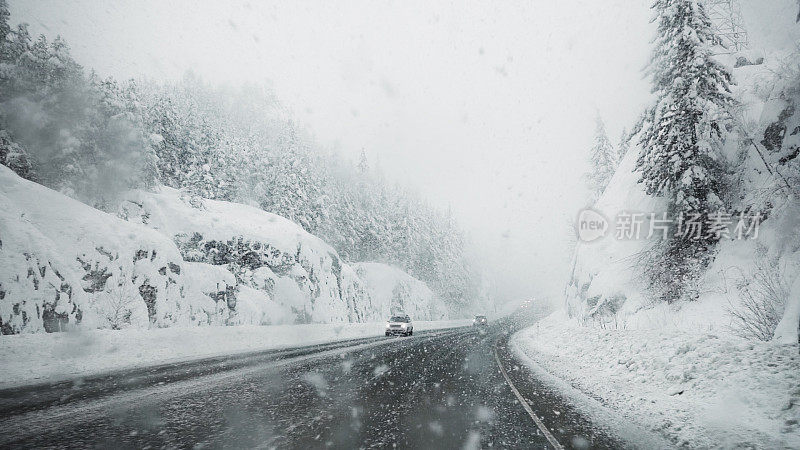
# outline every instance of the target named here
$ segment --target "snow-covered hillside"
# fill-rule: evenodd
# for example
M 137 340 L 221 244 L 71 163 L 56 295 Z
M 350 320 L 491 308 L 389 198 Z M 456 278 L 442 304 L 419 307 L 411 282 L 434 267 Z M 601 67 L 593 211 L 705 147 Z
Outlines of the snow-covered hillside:
M 423 283 L 398 270 L 377 263 L 361 267 L 361 274 L 374 282 L 375 276 L 398 288 L 387 292 L 369 286 L 329 245 L 282 217 L 239 204 L 183 196 L 179 190 L 164 188 L 158 193 L 131 192 L 121 206 L 117 218 L 22 178 L 0 165 L 0 324 L 3 334 L 62 330 L 76 324 L 91 328 L 163 327 L 175 325 L 234 324 L 275 324 L 379 321 L 385 318 L 394 300 L 421 321 L 445 316 L 438 301 Z
M 755 210 L 765 211 L 765 218 L 758 228 L 758 236 L 752 239 L 724 239 L 720 241 L 714 261 L 699 281 L 698 301 L 671 303 L 653 301 L 644 272 L 648 263 L 645 255 L 658 239 L 658 229 L 655 237 L 647 238 L 650 230 L 649 213 L 655 213 L 657 218 L 668 209 L 664 199 L 647 195 L 639 181 L 640 174 L 634 170 L 640 150 L 635 139 L 605 191 L 593 207 L 608 220 L 609 232 L 603 239 L 578 244 L 574 256 L 572 273 L 566 291 L 566 308 L 570 316 L 584 323 L 589 322 L 611 328 L 681 328 L 689 330 L 710 329 L 720 332 L 730 331 L 732 322 L 729 312 L 739 306 L 747 287 L 766 270 L 777 272 L 783 287 L 794 290 L 790 298 L 800 297 L 797 275 L 800 271 L 800 233 L 796 200 L 768 188 L 767 172 L 757 152 L 750 146 L 741 145 L 732 131 L 726 141 L 725 154 L 730 161 L 743 160 L 743 174 L 739 182 L 746 204 Z M 781 93 L 785 87 L 781 79 L 788 55 L 781 52 L 767 53 L 751 51 L 745 54 L 727 56 L 726 61 L 732 69 L 735 82 L 733 93 L 741 105 L 738 119 L 749 127 L 748 132 L 757 142 L 764 138 L 765 129 L 776 121 L 788 103 Z M 639 239 L 617 238 L 617 219 L 621 213 L 644 213 Z M 746 61 L 763 63 L 740 65 L 742 58 Z

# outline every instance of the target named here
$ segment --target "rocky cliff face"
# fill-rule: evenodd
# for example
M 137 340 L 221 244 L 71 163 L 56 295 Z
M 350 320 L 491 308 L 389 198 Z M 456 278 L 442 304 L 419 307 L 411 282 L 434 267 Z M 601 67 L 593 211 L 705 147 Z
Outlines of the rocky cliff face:
M 3 334 L 62 330 L 77 324 L 93 327 L 160 326 L 194 321 L 198 311 L 186 300 L 182 258 L 174 245 L 160 234 L 125 222 L 18 176 L 6 167 L 0 166 L 0 326 Z
M 422 282 L 394 268 L 379 264 L 364 265 L 357 270 L 344 262 L 332 247 L 287 219 L 249 206 L 182 196 L 180 191 L 163 187 L 158 193 L 132 192 L 121 205 L 117 216 L 104 213 L 37 184 L 23 179 L 0 165 L 0 328 L 3 334 L 65 330 L 76 325 L 94 328 L 156 327 L 202 325 L 272 324 L 323 322 L 359 322 L 383 320 L 394 306 L 404 308 L 417 319 L 439 319 L 445 315 L 438 300 Z M 377 272 L 389 290 L 373 284 Z
M 128 221 L 143 225 L 171 239 L 188 265 L 190 276 L 195 279 L 218 280 L 215 284 L 198 282 L 191 287 L 218 304 L 222 301 L 226 306 L 209 321 L 228 323 L 266 323 L 357 322 L 367 320 L 371 298 L 362 283 L 329 245 L 287 219 L 244 205 L 182 196 L 181 191 L 163 187 L 159 193 L 135 192 L 121 205 L 119 216 Z

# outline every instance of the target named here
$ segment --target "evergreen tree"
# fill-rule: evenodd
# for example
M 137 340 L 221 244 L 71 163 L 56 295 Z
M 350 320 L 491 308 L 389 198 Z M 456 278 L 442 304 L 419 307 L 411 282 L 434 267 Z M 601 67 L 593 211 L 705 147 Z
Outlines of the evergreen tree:
M 359 173 L 363 175 L 368 173 L 369 171 L 369 166 L 365 151 L 362 148 L 362 150 L 359 157 L 359 162 L 357 168 Z
M 617 165 L 621 162 L 626 155 L 630 147 L 630 143 L 632 138 L 632 134 L 628 134 L 627 129 L 623 128 L 622 130 L 617 148 Z
M 687 217 L 697 215 L 703 223 L 710 213 L 723 207 L 722 199 L 725 187 L 725 172 L 719 144 L 728 118 L 727 110 L 733 103 L 730 91 L 731 74 L 712 57 L 712 47 L 720 42 L 714 34 L 702 3 L 696 0 L 656 0 L 652 5 L 658 26 L 654 52 L 648 70 L 653 82 L 653 92 L 657 94 L 657 102 L 644 120 L 640 141 L 642 149 L 637 161 L 637 169 L 648 194 L 667 197 L 672 217 Z M 693 276 L 697 276 L 710 260 L 715 240 L 705 235 L 695 239 L 678 235 L 658 249 L 661 260 L 652 262 L 661 272 L 651 277 L 654 287 L 664 299 L 672 301 L 684 295 Z
M 596 118 L 595 141 L 590 153 L 591 165 L 589 173 L 586 174 L 587 183 L 592 195 L 593 201 L 600 197 L 610 181 L 616 169 L 617 163 L 616 154 L 607 136 L 604 124 L 599 115 Z
M 7 0 L 0 0 L 0 52 L 5 46 L 6 41 L 11 31 L 10 22 L 9 24 L 10 15 Z

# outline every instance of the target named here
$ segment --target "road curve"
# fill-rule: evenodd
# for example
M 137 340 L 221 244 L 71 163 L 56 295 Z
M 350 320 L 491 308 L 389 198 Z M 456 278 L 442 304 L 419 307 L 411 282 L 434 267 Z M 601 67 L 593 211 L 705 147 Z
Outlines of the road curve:
M 622 447 L 622 443 L 592 429 L 591 421 L 538 384 L 505 352 L 505 341 L 515 325 L 505 322 L 496 324 L 483 333 L 467 328 L 419 333 L 412 337 L 363 339 L 302 348 L 199 361 L 123 372 L 81 381 L 0 391 L 0 447 L 52 447 L 75 448 L 97 447 L 288 448 L 552 448 L 553 438 L 566 447 Z M 513 391 L 512 384 L 527 402 L 540 423 L 539 427 Z M 541 431 L 541 425 L 551 430 L 551 440 Z M 497 362 L 506 368 L 507 380 Z

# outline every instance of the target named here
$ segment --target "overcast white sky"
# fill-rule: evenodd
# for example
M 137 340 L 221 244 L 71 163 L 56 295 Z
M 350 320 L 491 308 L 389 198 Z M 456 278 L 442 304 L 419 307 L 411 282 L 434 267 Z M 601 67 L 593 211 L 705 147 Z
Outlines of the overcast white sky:
M 570 224 L 585 198 L 580 177 L 585 168 L 597 110 L 605 118 L 612 142 L 616 142 L 623 126 L 631 124 L 649 99 L 649 86 L 640 71 L 647 61 L 652 33 L 648 0 L 538 0 L 494 2 L 430 1 L 295 1 L 269 2 L 171 1 L 11 0 L 12 22 L 29 21 L 32 32 L 65 36 L 78 62 L 103 74 L 121 77 L 180 78 L 188 69 L 214 83 L 258 82 L 270 85 L 279 99 L 326 146 L 335 146 L 352 159 L 364 148 L 373 164 L 377 161 L 386 176 L 414 189 L 437 205 L 450 206 L 481 249 L 497 287 L 498 300 L 561 292 L 567 271 Z M 759 7 L 788 0 L 751 0 L 746 7 Z

